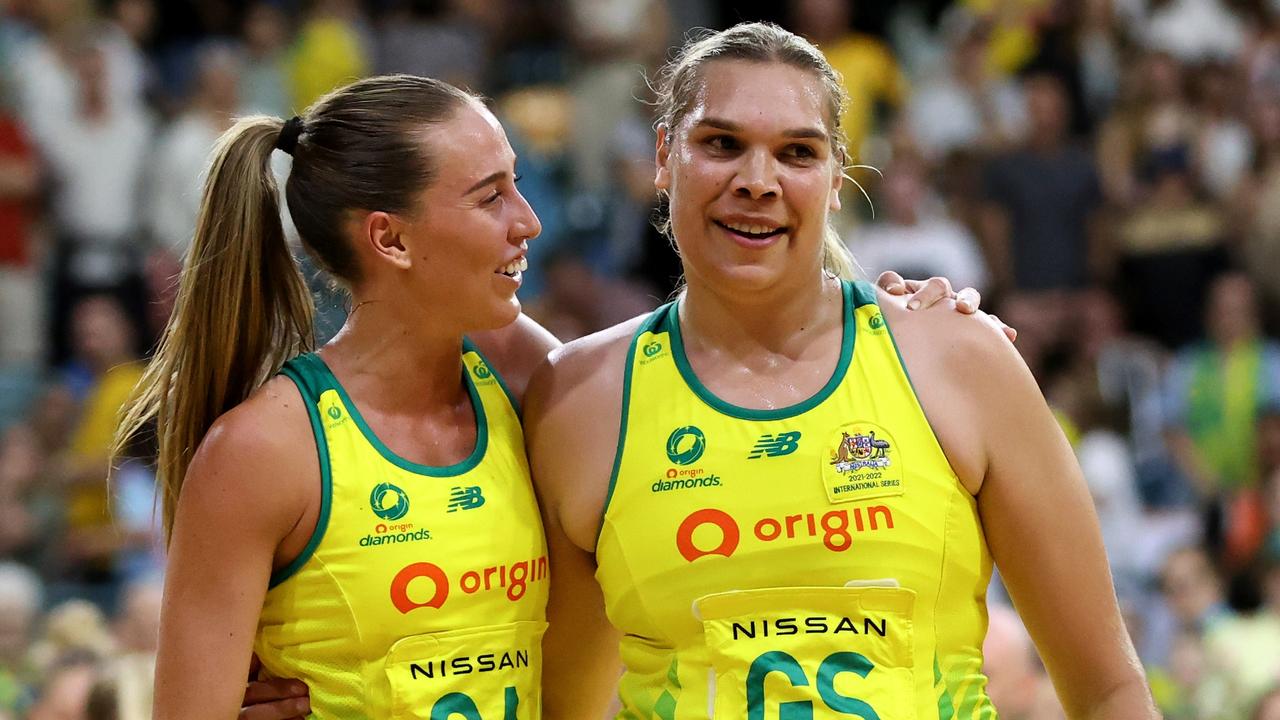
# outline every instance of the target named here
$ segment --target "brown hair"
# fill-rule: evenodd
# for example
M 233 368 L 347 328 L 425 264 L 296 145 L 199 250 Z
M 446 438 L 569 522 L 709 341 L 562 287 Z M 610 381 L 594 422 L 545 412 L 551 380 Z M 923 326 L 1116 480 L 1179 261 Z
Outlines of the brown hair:
M 241 119 L 220 137 L 213 152 L 194 235 L 183 267 L 175 308 L 154 356 L 123 415 L 114 445 L 117 457 L 154 424 L 158 451 L 157 474 L 162 493 L 164 527 L 170 532 L 183 479 L 196 449 L 215 420 L 247 397 L 290 358 L 314 347 L 313 307 L 308 288 L 285 239 L 270 160 L 278 146 L 294 155 L 285 193 L 291 217 L 308 252 L 337 279 L 353 286 L 362 278 L 353 247 L 343 231 L 348 212 L 354 209 L 408 212 L 417 194 L 432 181 L 436 168 L 422 146 L 422 130 L 450 119 L 472 96 L 442 81 L 406 75 L 371 77 L 331 92 L 290 123 L 260 115 Z
M 710 61 L 733 60 L 760 63 L 779 63 L 814 73 L 821 81 L 826 92 L 829 138 L 833 154 L 843 163 L 847 155 L 847 141 L 841 125 L 841 115 L 848 98 L 841 78 L 818 48 L 805 39 L 773 23 L 741 23 L 720 32 L 703 31 L 690 37 L 682 49 L 660 72 L 656 85 L 657 126 L 674 132 L 696 98 L 701 87 L 703 69 Z M 832 227 L 828 226 L 824 235 L 823 266 L 829 272 L 841 278 L 853 278 L 856 273 L 852 258 Z M 671 237 L 670 218 L 664 214 L 658 221 L 659 230 Z

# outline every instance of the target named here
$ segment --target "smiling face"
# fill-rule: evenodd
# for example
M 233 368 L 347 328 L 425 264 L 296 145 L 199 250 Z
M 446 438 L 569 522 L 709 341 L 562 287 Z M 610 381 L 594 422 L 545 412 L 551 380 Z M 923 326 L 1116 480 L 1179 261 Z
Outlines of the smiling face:
M 468 330 L 499 328 L 515 320 L 521 308 L 515 295 L 526 267 L 527 241 L 539 235 L 541 226 L 531 207 L 516 188 L 515 155 L 498 120 L 478 102 L 467 102 L 451 119 L 424 133 L 424 141 L 429 145 L 437 172 L 433 183 L 419 194 L 415 212 L 398 228 L 408 263 L 416 269 L 408 278 L 415 303 L 424 308 L 448 308 L 449 320 Z
M 807 283 L 821 275 L 823 238 L 830 210 L 839 209 L 840 165 L 833 153 L 828 99 L 822 80 L 816 73 L 781 63 L 723 60 L 709 62 L 700 70 L 700 87 L 688 110 L 673 128 L 659 129 L 656 187 L 669 194 L 671 225 L 690 284 L 702 282 L 729 291 L 757 291 L 791 280 Z

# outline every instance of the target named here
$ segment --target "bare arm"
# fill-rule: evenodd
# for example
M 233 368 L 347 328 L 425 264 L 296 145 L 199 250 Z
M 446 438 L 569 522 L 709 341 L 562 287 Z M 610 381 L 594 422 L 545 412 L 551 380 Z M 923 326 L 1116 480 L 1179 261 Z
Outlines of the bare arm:
M 981 316 L 960 317 L 942 304 L 928 311 L 908 313 L 899 299 L 881 296 L 881 302 L 931 423 L 963 486 L 976 496 L 986 541 L 1019 613 L 1032 636 L 1069 717 L 1096 720 L 1144 720 L 1157 717 L 1136 654 L 1121 619 L 1095 513 L 1075 457 L 1024 363 L 996 324 Z
M 984 342 L 966 343 L 971 406 L 979 413 L 987 464 L 977 502 L 988 544 L 1015 605 L 1033 637 L 1069 717 L 1103 720 L 1139 720 L 1157 717 L 1138 658 L 1120 615 L 1093 504 L 1072 450 L 1048 408 L 1025 364 L 1010 346 L 991 337 Z
M 154 716 L 157 720 L 229 720 L 236 718 L 244 694 L 256 628 L 278 547 L 298 525 L 309 499 L 307 483 L 319 480 L 319 469 L 309 441 L 310 429 L 297 391 L 289 386 L 292 397 L 280 394 L 247 403 L 220 419 L 203 441 L 189 469 L 179 500 L 169 551 L 156 673 Z

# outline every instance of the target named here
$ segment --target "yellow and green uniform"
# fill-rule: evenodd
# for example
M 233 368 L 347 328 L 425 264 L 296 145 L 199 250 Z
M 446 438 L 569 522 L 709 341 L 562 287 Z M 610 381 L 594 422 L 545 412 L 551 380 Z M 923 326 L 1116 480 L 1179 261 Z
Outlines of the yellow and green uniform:
M 845 283 L 843 344 L 837 366 L 827 385 L 803 403 L 775 410 L 748 410 L 720 400 L 698 381 L 688 361 L 680 335 L 677 302 L 660 308 L 638 329 L 627 360 L 619 449 L 597 544 L 598 573 L 610 619 L 623 633 L 622 720 L 938 720 L 994 718 L 996 713 L 985 693 L 981 648 L 986 628 L 985 594 L 992 566 L 972 495 L 958 482 L 921 409 L 870 285 Z
M 464 347 L 465 382 L 475 414 L 478 440 L 469 458 L 448 467 L 421 466 L 396 455 L 376 437 L 326 365 L 314 353 L 293 359 L 281 372 L 296 383 L 306 402 L 318 449 L 322 479 L 322 503 L 314 535 L 301 556 L 271 577 L 254 647 L 271 675 L 301 679 L 309 686 L 313 718 L 388 720 L 536 720 L 540 715 L 541 637 L 545 628 L 548 570 L 545 540 L 529 476 L 518 414 L 500 379 L 469 344 Z

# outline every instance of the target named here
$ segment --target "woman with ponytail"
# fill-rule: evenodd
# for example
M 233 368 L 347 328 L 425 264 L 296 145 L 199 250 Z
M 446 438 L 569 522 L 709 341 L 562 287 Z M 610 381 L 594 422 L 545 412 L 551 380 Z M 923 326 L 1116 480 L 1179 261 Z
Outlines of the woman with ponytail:
M 541 232 L 536 216 L 516 188 L 515 157 L 498 122 L 479 100 L 445 83 L 406 75 L 365 79 L 322 98 L 300 118 L 242 118 L 216 145 L 174 313 L 118 437 L 121 449 L 140 434 L 155 432 L 169 552 L 155 698 L 156 719 L 235 718 L 254 652 L 271 675 L 302 679 L 308 684 L 313 718 L 536 717 L 548 572 L 544 538 L 528 474 L 517 408 L 529 374 L 556 341 L 521 314 L 516 296 L 528 242 Z M 294 157 L 284 195 L 305 249 L 352 294 L 353 310 L 340 334 L 313 353 L 312 306 L 302 277 L 286 244 L 270 162 L 276 149 Z

